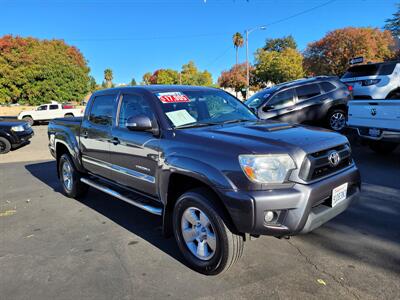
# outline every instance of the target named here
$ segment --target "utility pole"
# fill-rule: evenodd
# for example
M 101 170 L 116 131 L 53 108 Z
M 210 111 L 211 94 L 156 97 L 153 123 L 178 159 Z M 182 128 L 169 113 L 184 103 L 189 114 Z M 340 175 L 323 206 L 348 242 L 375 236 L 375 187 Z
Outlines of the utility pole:
M 248 43 L 249 34 L 254 31 L 257 30 L 265 30 L 266 28 L 266 26 L 259 26 L 251 29 L 247 29 L 245 30 L 246 48 L 246 98 L 248 97 L 249 89 L 249 84 L 250 86 L 249 79 L 250 75 L 249 68 L 249 60 L 248 47 L 249 41 Z

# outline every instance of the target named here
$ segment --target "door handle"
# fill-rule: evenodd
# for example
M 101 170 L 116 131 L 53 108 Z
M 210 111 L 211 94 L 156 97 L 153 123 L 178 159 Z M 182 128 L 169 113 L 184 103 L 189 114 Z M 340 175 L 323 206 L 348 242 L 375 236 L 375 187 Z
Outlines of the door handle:
M 291 111 L 295 109 L 295 107 L 290 107 L 285 110 L 290 111 Z
M 111 140 L 109 141 L 114 144 L 115 145 L 116 145 L 120 144 L 120 140 L 116 137 L 115 137 Z

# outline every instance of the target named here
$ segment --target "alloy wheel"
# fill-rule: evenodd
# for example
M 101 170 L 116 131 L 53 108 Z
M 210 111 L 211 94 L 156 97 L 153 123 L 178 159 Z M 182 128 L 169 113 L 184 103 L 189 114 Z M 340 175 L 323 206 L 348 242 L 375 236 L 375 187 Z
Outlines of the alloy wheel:
M 217 239 L 216 232 L 213 225 L 210 220 L 205 213 L 201 210 L 197 208 L 193 207 L 189 207 L 183 212 L 181 220 L 181 232 L 186 245 L 192 254 L 197 258 L 205 261 L 209 260 L 214 256 L 216 249 Z
M 340 112 L 333 113 L 330 119 L 330 124 L 331 128 L 335 130 L 335 131 L 339 131 L 343 129 L 345 126 L 346 119 L 344 114 Z
M 62 178 L 64 186 L 68 191 L 72 191 L 73 181 L 72 168 L 69 162 L 65 160 L 62 166 Z

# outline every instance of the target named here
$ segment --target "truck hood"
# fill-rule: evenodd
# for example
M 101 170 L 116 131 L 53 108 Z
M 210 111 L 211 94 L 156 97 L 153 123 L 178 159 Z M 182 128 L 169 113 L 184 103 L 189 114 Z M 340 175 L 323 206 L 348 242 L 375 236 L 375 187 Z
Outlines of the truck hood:
M 324 129 L 314 127 L 295 125 L 267 120 L 260 120 L 241 123 L 227 124 L 185 130 L 187 134 L 199 137 L 202 142 L 207 142 L 202 139 L 207 139 L 211 148 L 214 143 L 224 143 L 227 151 L 234 151 L 234 147 L 238 152 L 253 154 L 278 153 L 289 153 L 302 151 L 304 153 L 310 153 L 329 148 L 348 142 L 347 138 L 335 132 Z

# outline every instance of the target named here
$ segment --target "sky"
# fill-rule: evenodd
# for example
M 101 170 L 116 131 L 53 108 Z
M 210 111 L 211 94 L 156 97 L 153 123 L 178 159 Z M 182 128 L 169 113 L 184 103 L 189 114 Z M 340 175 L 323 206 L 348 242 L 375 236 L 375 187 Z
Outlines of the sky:
M 193 59 L 200 70 L 209 70 L 215 82 L 222 71 L 230 68 L 235 62 L 235 52 L 232 42 L 232 34 L 265 25 L 267 29 L 253 31 L 249 36 L 249 48 L 250 62 L 253 62 L 255 49 L 262 47 L 266 39 L 292 35 L 298 44 L 299 50 L 304 50 L 308 43 L 321 39 L 328 31 L 349 26 L 369 26 L 382 28 L 386 19 L 391 17 L 395 11 L 398 0 L 230 0 L 57 0 L 0 0 L 0 35 L 9 34 L 47 39 L 63 39 L 69 44 L 78 47 L 88 61 L 92 74 L 99 84 L 103 81 L 104 69 L 111 68 L 114 74 L 114 83 L 129 83 L 133 77 L 139 84 L 144 73 L 161 68 L 169 68 L 180 70 L 182 65 Z M 239 49 L 239 61 L 245 62 L 245 47 Z

